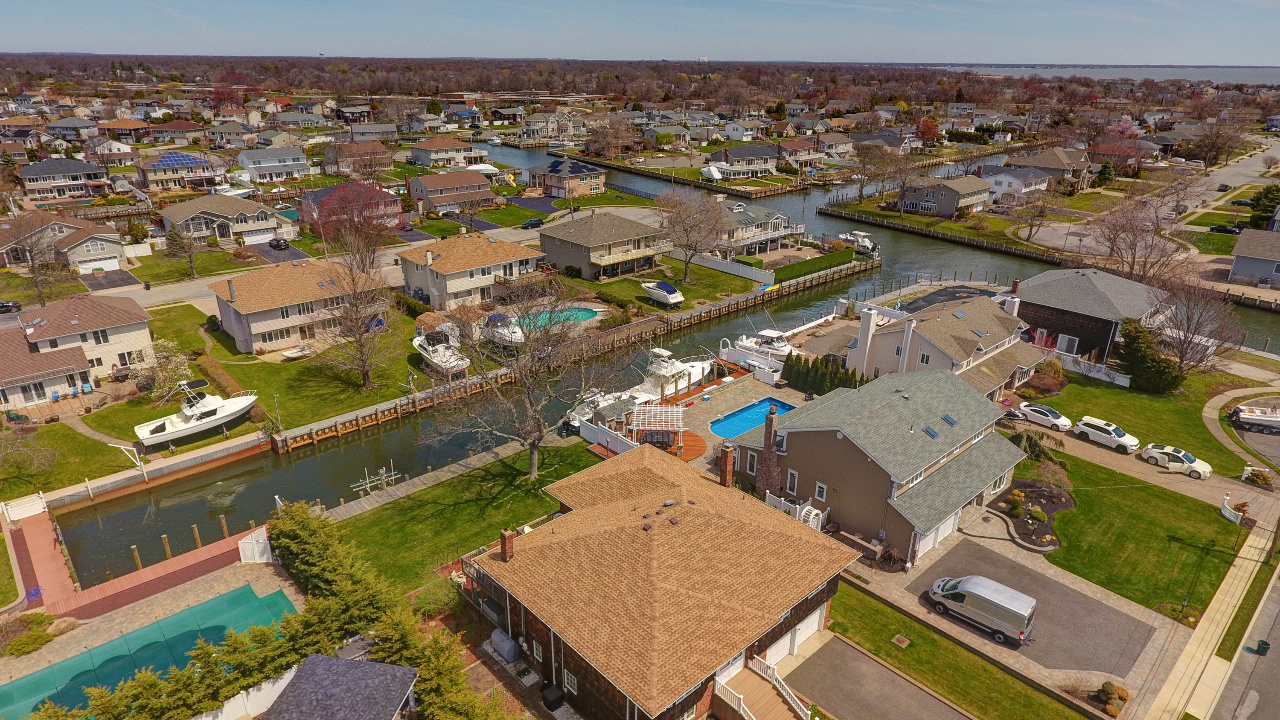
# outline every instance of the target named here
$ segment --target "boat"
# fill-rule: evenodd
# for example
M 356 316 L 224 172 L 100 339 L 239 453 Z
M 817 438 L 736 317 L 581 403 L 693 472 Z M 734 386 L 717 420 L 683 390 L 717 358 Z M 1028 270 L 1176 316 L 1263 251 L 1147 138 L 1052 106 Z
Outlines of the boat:
M 281 352 L 282 357 L 288 360 L 294 360 L 304 358 L 315 354 L 315 351 L 310 347 L 306 345 L 301 345 L 297 347 L 287 350 Z
M 240 391 L 229 399 L 199 391 L 208 386 L 208 380 L 181 381 L 174 392 L 183 392 L 187 397 L 182 401 L 179 413 L 135 426 L 134 432 L 144 445 L 152 445 L 167 442 L 219 426 L 249 410 L 257 400 L 255 391 Z
M 449 376 L 466 371 L 471 361 L 455 348 L 445 343 L 431 344 L 427 336 L 423 335 L 413 338 L 412 344 L 419 352 L 428 366 L 434 370 Z
M 493 145 L 502 145 L 503 143 L 502 139 L 498 137 L 492 137 L 488 142 L 488 144 Z
M 605 393 L 599 390 L 589 391 L 580 403 L 566 415 L 566 422 L 577 431 L 584 422 L 594 424 L 620 420 L 637 407 L 657 402 L 693 389 L 704 383 L 711 375 L 715 360 L 711 355 L 691 357 L 677 360 L 670 351 L 663 348 L 653 348 L 650 352 L 650 359 L 642 382 L 624 391 Z
M 879 247 L 877 243 L 873 242 L 869 233 L 858 231 L 849 231 L 838 235 L 839 239 L 853 245 L 856 251 L 866 254 L 870 254 L 878 251 Z
M 1280 433 L 1280 412 L 1276 408 L 1245 406 L 1235 407 L 1228 415 L 1228 420 L 1237 426 L 1251 432 L 1257 432 L 1267 434 L 1273 434 Z
M 759 330 L 754 337 L 742 336 L 733 344 L 737 349 L 774 361 L 784 360 L 787 356 L 794 353 L 798 354 L 802 352 L 788 343 L 783 332 L 771 329 Z
M 495 313 L 488 317 L 481 331 L 481 336 L 490 342 L 505 347 L 515 347 L 523 344 L 525 340 L 522 328 L 510 318 L 501 313 Z
M 676 307 L 684 303 L 684 298 L 681 292 L 668 282 L 661 281 L 657 282 L 642 283 L 641 286 L 649 296 L 657 302 L 669 307 Z

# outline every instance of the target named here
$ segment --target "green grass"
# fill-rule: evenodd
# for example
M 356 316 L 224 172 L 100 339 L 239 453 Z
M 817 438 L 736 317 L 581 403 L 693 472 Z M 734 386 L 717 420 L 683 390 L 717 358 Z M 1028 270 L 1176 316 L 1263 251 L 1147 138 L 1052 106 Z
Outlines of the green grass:
M 1072 708 L 1024 683 L 990 662 L 895 609 L 842 582 L 831 604 L 831 630 L 844 636 L 880 659 L 980 720 L 1079 720 L 1084 716 Z M 911 641 L 907 648 L 899 648 L 892 640 L 899 633 Z
M 177 399 L 160 406 L 153 406 L 149 397 L 142 396 L 123 402 L 117 402 L 83 417 L 85 424 L 98 431 L 121 440 L 128 444 L 138 440 L 134 426 L 174 414 L 180 410 Z M 220 427 L 183 438 L 172 443 L 178 452 L 187 451 L 225 440 Z M 259 428 L 245 414 L 225 425 L 230 437 L 236 437 L 254 432 Z
M 11 271 L 0 272 L 0 300 L 19 301 L 27 308 L 38 305 L 34 283 L 30 278 L 19 275 Z M 44 292 L 46 303 L 88 292 L 86 287 L 75 277 L 64 277 L 50 282 L 44 282 Z
M 178 281 L 191 279 L 189 268 L 185 258 L 172 258 L 159 254 L 137 257 L 140 265 L 129 270 L 135 277 L 142 281 L 159 282 Z M 197 273 L 201 276 L 209 275 L 226 271 L 251 269 L 255 265 L 245 263 L 231 262 L 231 253 L 223 251 L 210 251 L 197 254 L 195 264 Z
M 1030 249 L 1041 249 L 1036 246 L 1009 237 L 1005 231 L 1021 224 L 1018 220 L 995 215 L 982 214 L 969 220 L 958 222 L 951 221 L 935 216 L 916 215 L 909 213 L 900 214 L 894 210 L 882 210 L 877 208 L 877 199 L 869 198 L 862 203 L 852 202 L 836 206 L 835 209 L 861 213 L 882 219 L 921 228 L 999 244 Z M 968 226 L 976 220 L 980 220 L 986 225 L 986 229 L 980 230 Z M 887 197 L 892 197 L 894 193 L 889 193 Z
M 661 258 L 661 264 L 670 270 L 670 278 L 657 269 L 636 278 L 626 278 L 604 283 L 561 278 L 565 284 L 593 294 L 599 289 L 610 295 L 629 299 L 649 309 L 664 312 L 678 312 L 694 308 L 697 300 L 705 300 L 711 302 L 722 300 L 721 293 L 741 294 L 750 291 L 756 284 L 751 280 L 696 265 L 690 265 L 690 284 L 683 283 L 683 263 L 670 258 Z M 686 297 L 682 307 L 670 310 L 658 307 L 642 288 L 640 283 L 665 280 L 672 283 Z
M 1217 656 L 1229 661 L 1233 659 L 1244 639 L 1244 635 L 1265 595 L 1267 588 L 1276 569 L 1277 564 L 1274 558 L 1271 563 L 1260 565 L 1215 652 Z
M 1248 365 L 1280 374 L 1280 361 L 1240 350 L 1230 350 L 1222 354 L 1222 357 L 1243 364 Z
M 502 207 L 493 209 L 478 213 L 477 218 L 505 227 L 512 227 L 517 226 L 530 219 L 545 219 L 548 215 L 512 203 L 508 203 Z
M 1098 213 L 1115 207 L 1124 202 L 1126 198 L 1098 193 L 1081 193 L 1071 197 L 1055 198 L 1053 204 L 1061 208 L 1092 213 Z
M 235 340 L 226 330 L 220 329 L 216 331 L 206 331 L 212 341 L 211 357 L 219 360 L 240 362 L 245 361 L 256 361 L 257 357 L 250 353 L 242 352 L 236 348 Z
M 711 182 L 701 175 L 701 167 L 663 168 L 645 168 L 644 164 L 634 165 L 640 168 L 665 174 L 674 175 L 688 179 Z
M 740 255 L 739 256 L 735 256 L 734 261 L 745 265 L 759 269 L 763 269 L 764 262 L 760 258 L 752 256 Z
M 1229 234 L 1179 230 L 1169 233 L 1174 237 L 1190 244 L 1202 253 L 1212 255 L 1229 255 L 1232 251 L 1237 240 L 1237 236 Z
M 1227 204 L 1222 204 L 1213 209 L 1215 210 L 1231 214 L 1247 216 L 1251 213 L 1251 208 L 1244 206 L 1238 206 Z
M 851 247 L 846 249 L 783 266 L 774 270 L 775 279 L 778 283 L 822 271 L 830 268 L 848 264 L 854 260 L 855 252 Z
M 603 194 L 582 198 L 575 197 L 572 202 L 575 208 L 587 207 L 624 205 L 629 206 L 652 206 L 657 204 L 654 200 L 627 193 L 607 189 Z M 564 198 L 554 200 L 552 205 L 560 209 L 569 209 L 569 200 Z
M 205 345 L 203 338 L 198 334 L 198 328 L 203 325 L 207 317 L 201 310 L 187 303 L 159 308 L 154 308 L 147 311 L 153 316 L 149 326 L 156 339 L 168 339 L 177 342 L 181 350 L 203 350 Z
M 18 599 L 17 582 L 12 570 L 12 563 L 8 562 L 8 556 L 7 545 L 3 535 L 0 535 L 0 607 L 6 606 Z
M 64 424 L 40 425 L 36 431 L 36 441 L 39 446 L 48 450 L 52 462 L 44 469 L 36 471 L 9 461 L 0 466 L 0 501 L 10 500 L 40 491 L 49 491 L 83 482 L 87 478 L 101 477 L 118 471 L 136 467 L 122 451 L 104 443 L 91 440 Z
M 1069 475 L 1077 508 L 1055 515 L 1054 530 L 1062 543 L 1060 548 L 1046 557 L 1052 564 L 1151 609 L 1161 604 L 1179 605 L 1186 598 L 1189 606 L 1204 612 L 1235 557 L 1239 527 L 1222 517 L 1215 506 L 1076 457 L 1070 457 Z
M 560 504 L 541 489 L 546 485 L 601 461 L 582 442 L 563 448 L 543 448 L 540 452 L 540 474 L 537 483 L 527 480 L 528 453 L 522 453 L 477 469 L 339 523 L 345 541 L 399 592 L 405 593 L 423 586 L 443 586 L 447 582 L 435 575 L 433 569 L 498 538 L 500 529 L 515 527 L 557 510 Z
M 1174 444 L 1211 464 L 1216 475 L 1237 476 L 1243 472 L 1243 460 L 1219 443 L 1202 421 L 1201 410 L 1208 399 L 1228 389 L 1254 384 L 1232 375 L 1219 373 L 1190 376 L 1184 383 L 1181 392 L 1169 395 L 1155 395 L 1136 391 L 1070 373 L 1071 381 L 1059 395 L 1042 401 L 1075 421 L 1086 414 L 1116 423 L 1143 442 Z
M 379 180 L 383 182 L 403 182 L 406 176 L 411 178 L 435 174 L 430 170 L 423 167 L 402 162 L 393 162 L 393 169 L 380 173 Z
M 1245 218 L 1245 216 L 1229 213 L 1211 212 L 1207 212 L 1184 222 L 1185 224 L 1200 227 L 1208 227 L 1216 225 L 1229 225 L 1234 226 L 1236 222 Z
M 435 219 L 426 219 L 420 222 L 416 226 L 417 229 L 425 233 L 441 238 L 449 237 L 458 233 L 462 226 L 458 223 L 442 218 Z

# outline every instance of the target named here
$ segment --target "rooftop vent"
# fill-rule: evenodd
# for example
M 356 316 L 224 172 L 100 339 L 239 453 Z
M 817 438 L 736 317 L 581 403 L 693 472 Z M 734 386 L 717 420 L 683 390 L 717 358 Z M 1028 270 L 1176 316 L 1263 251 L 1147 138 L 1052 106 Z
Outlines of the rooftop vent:
M 929 426 L 924 426 L 923 430 L 925 434 L 934 439 L 937 439 L 939 436 L 938 432 Z
M 958 424 L 954 418 L 948 414 L 943 414 L 942 418 L 948 425 L 953 427 Z
M 688 501 L 687 499 L 687 504 L 691 505 L 695 505 L 696 504 L 694 500 L 690 499 Z
M 656 512 L 657 515 L 661 515 L 665 514 L 665 511 L 660 509 Z
M 648 531 L 652 528 L 652 524 L 647 523 L 642 526 L 643 530 L 647 532 Z

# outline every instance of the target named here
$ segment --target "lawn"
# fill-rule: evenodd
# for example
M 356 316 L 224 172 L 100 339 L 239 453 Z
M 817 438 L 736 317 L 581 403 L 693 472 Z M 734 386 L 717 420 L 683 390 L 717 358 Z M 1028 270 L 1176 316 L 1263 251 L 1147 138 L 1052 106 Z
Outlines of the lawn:
M 142 396 L 128 401 L 114 403 L 100 410 L 84 416 L 85 424 L 98 431 L 121 440 L 125 444 L 136 442 L 138 438 L 133 429 L 137 425 L 179 412 L 179 401 L 177 397 L 162 406 L 153 406 L 149 397 Z M 255 432 L 259 429 L 246 414 L 224 425 L 229 434 L 225 438 L 220 427 L 183 438 L 172 443 L 177 452 L 184 452 L 220 442 L 230 437 L 238 437 Z M 168 445 L 155 447 L 167 450 Z
M 129 270 L 138 280 L 156 283 L 187 280 L 191 279 L 189 268 L 185 258 L 172 258 L 159 253 L 136 258 L 141 265 Z M 243 263 L 230 261 L 231 253 L 223 251 L 208 251 L 197 254 L 195 264 L 197 272 L 201 277 L 227 271 L 246 270 L 260 263 Z
M 923 229 L 933 230 L 1004 245 L 1034 249 L 1040 248 L 1011 238 L 1004 231 L 1021 224 L 1015 219 L 995 215 L 981 214 L 969 220 L 961 222 L 954 222 L 935 216 L 914 215 L 909 213 L 900 214 L 894 210 L 882 210 L 877 207 L 877 200 L 870 198 L 861 203 L 853 202 L 837 205 L 834 209 L 866 214 L 881 219 L 913 226 Z M 975 229 L 969 225 L 979 221 L 985 225 L 987 229 Z M 892 197 L 893 193 L 889 193 L 887 197 Z
M 671 174 L 693 180 L 709 181 L 701 175 L 701 168 L 697 167 L 665 168 L 646 168 L 643 164 L 639 164 L 634 167 L 649 170 L 665 174 Z
M 855 252 L 851 247 L 846 249 L 794 263 L 777 268 L 774 272 L 776 282 L 782 282 L 801 277 L 835 267 L 848 264 L 855 259 Z
M 540 450 L 540 478 L 535 484 L 527 479 L 528 456 L 525 452 L 485 466 L 339 523 L 345 541 L 399 592 L 406 593 L 424 585 L 446 589 L 448 583 L 434 574 L 433 569 L 498 538 L 500 529 L 518 526 L 557 510 L 560 504 L 541 489 L 546 485 L 601 461 L 582 442 L 563 448 L 548 447 Z
M 1180 392 L 1169 395 L 1155 395 L 1136 391 L 1070 373 L 1070 382 L 1059 395 L 1042 401 L 1075 421 L 1086 414 L 1116 423 L 1143 442 L 1166 443 L 1174 444 L 1211 464 L 1215 474 L 1238 477 L 1243 471 L 1243 461 L 1214 438 L 1202 421 L 1201 410 L 1208 399 L 1226 390 L 1256 384 L 1228 374 L 1218 373 L 1191 376 L 1185 382 Z
M 1190 244 L 1202 253 L 1212 255 L 1230 255 L 1238 237 L 1230 234 L 1178 230 L 1170 233 L 1176 238 Z
M 0 569 L 0 607 L 5 606 L 18 599 L 17 586 L 10 562 L 2 562 Z M 7 545 L 3 535 L 0 535 L 0 556 L 6 559 L 8 558 Z
M 1276 569 L 1276 562 L 1274 558 L 1271 563 L 1260 565 L 1216 650 L 1216 655 L 1228 661 L 1232 660 L 1244 638 L 1245 633 L 1265 594 L 1267 588 Z
M 562 278 L 563 283 L 593 294 L 599 291 L 616 298 L 629 300 L 648 309 L 666 312 L 678 312 L 691 309 L 697 300 L 705 300 L 711 302 L 722 300 L 721 293 L 741 294 L 750 291 L 756 285 L 751 280 L 696 265 L 690 265 L 690 283 L 679 282 L 683 277 L 683 262 L 669 258 L 662 258 L 661 262 L 671 271 L 671 278 L 656 270 L 636 278 L 627 278 L 604 283 Z M 666 279 L 682 292 L 686 300 L 681 307 L 673 310 L 658 307 L 642 288 L 641 283 Z
M 38 306 L 34 282 L 28 277 L 22 276 L 10 271 L 0 272 L 0 300 L 19 301 L 26 307 Z M 87 292 L 87 288 L 74 276 L 65 276 L 55 281 L 44 283 L 44 292 L 46 303 Z
M 615 206 L 619 205 L 634 206 L 655 206 L 656 201 L 628 193 L 607 189 L 605 193 L 593 196 L 573 199 L 573 204 L 575 208 L 602 206 Z M 564 198 L 552 201 L 554 206 L 561 209 L 569 209 L 569 200 Z
M 43 470 L 33 471 L 9 461 L 0 466 L 0 501 L 10 500 L 40 491 L 49 491 L 82 482 L 87 478 L 100 477 L 135 466 L 121 450 L 87 438 L 66 425 L 58 423 L 38 427 L 36 433 L 38 445 L 50 452 L 51 463 Z
M 242 362 L 249 361 L 257 361 L 257 357 L 250 353 L 242 352 L 236 347 L 235 339 L 225 330 L 221 329 L 215 331 L 206 331 L 212 341 L 211 357 L 218 360 Z
M 198 334 L 198 328 L 205 323 L 207 316 L 199 309 L 189 303 L 184 303 L 167 307 L 153 308 L 147 311 L 153 316 L 149 326 L 156 339 L 168 339 L 177 342 L 181 350 L 203 350 L 205 345 L 203 338 Z
M 1084 716 L 1070 707 L 1022 682 L 990 662 L 895 609 L 842 582 L 830 608 L 831 630 L 851 640 L 864 649 L 980 720 L 1022 720 L 1029 717 L 1038 720 L 1081 720 Z M 910 639 L 910 644 L 902 649 L 892 642 L 898 634 Z
M 1124 202 L 1126 198 L 1098 193 L 1081 193 L 1071 197 L 1054 198 L 1053 204 L 1058 207 L 1084 212 L 1097 213 L 1113 208 Z
M 1184 224 L 1201 227 L 1208 227 L 1216 225 L 1227 225 L 1234 226 L 1236 222 L 1248 218 L 1246 216 L 1229 213 L 1211 212 L 1206 212 L 1187 221 Z
M 396 182 L 403 183 L 407 175 L 409 178 L 435 174 L 430 170 L 423 167 L 402 162 L 393 162 L 393 167 L 391 170 L 382 172 L 378 179 L 383 182 Z
M 545 219 L 548 215 L 511 203 L 500 207 L 478 213 L 477 218 L 505 227 L 512 227 L 517 226 L 531 219 Z
M 442 218 L 431 219 L 430 218 L 420 221 L 415 227 L 421 231 L 439 238 L 444 238 L 457 234 L 460 230 L 462 226 L 458 223 Z
M 1151 609 L 1163 604 L 1180 606 L 1185 597 L 1189 606 L 1204 611 L 1235 558 L 1239 527 L 1222 517 L 1215 506 L 1076 457 L 1070 457 L 1068 474 L 1077 508 L 1055 515 L 1054 530 L 1062 546 L 1045 558 L 1054 565 Z

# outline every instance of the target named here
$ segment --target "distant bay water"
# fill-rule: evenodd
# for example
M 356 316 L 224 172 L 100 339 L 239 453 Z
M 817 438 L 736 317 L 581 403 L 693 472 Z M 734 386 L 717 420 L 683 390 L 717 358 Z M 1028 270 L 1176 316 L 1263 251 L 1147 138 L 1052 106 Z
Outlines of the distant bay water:
M 1019 65 L 999 66 L 977 65 L 938 65 L 933 67 L 946 70 L 1008 75 L 1019 77 L 1038 75 L 1048 78 L 1059 76 L 1067 77 L 1077 75 L 1101 80 L 1106 79 L 1126 78 L 1137 80 L 1149 78 L 1159 81 L 1179 79 L 1194 81 L 1208 80 L 1217 83 L 1261 84 L 1280 85 L 1280 67 L 1272 66 L 1079 66 L 1057 65 Z

